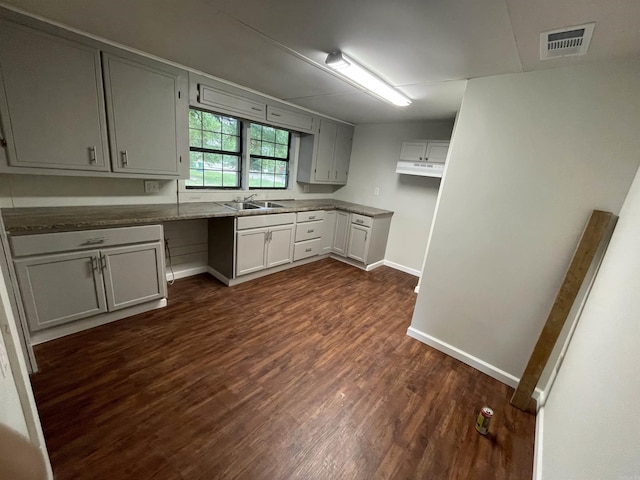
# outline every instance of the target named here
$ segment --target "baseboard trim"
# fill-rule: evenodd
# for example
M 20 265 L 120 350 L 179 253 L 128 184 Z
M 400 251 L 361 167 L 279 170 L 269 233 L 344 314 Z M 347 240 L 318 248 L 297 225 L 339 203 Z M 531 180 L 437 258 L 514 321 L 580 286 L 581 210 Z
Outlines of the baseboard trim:
M 181 270 L 174 270 L 173 276 L 170 271 L 166 273 L 166 280 L 170 281 L 196 275 L 203 273 L 207 273 L 209 267 L 206 265 L 197 267 L 193 267 Z
M 162 299 L 107 313 L 62 325 L 38 332 L 32 334 L 30 340 L 31 345 L 35 345 L 76 333 L 142 313 L 167 306 L 167 298 Z
M 420 285 L 417 285 L 414 290 L 415 293 L 418 294 L 420 289 Z
M 542 480 L 542 471 L 543 449 L 544 412 L 544 406 L 538 409 L 536 417 L 535 437 L 534 444 L 533 480 Z
M 449 344 L 410 326 L 407 331 L 407 335 L 440 351 L 468 365 L 513 388 L 516 388 L 520 379 L 480 359 Z M 540 389 L 536 388 L 533 397 L 538 403 L 543 393 Z
M 380 267 L 381 266 L 385 265 L 385 264 L 384 260 L 380 260 L 382 261 L 375 262 L 366 266 L 365 269 L 366 271 L 370 271 Z
M 383 260 L 385 266 L 410 274 L 417 277 L 420 277 L 421 273 L 419 270 L 399 264 L 385 259 L 386 260 Z

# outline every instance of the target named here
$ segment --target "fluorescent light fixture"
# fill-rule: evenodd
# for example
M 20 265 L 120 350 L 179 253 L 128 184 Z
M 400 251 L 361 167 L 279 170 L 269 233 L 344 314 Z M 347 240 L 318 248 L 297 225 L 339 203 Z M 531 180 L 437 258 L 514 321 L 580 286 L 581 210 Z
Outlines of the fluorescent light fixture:
M 355 62 L 340 51 L 329 53 L 325 63 L 332 68 L 341 74 L 375 95 L 397 106 L 407 106 L 411 104 L 411 100 L 406 97 Z

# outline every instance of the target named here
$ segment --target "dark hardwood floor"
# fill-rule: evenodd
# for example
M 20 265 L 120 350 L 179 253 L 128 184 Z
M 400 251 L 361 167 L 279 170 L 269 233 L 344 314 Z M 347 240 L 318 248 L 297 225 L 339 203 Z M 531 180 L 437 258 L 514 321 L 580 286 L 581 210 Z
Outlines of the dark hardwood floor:
M 230 288 L 205 275 L 179 280 L 169 290 L 170 306 L 37 346 L 36 353 L 41 372 L 31 377 L 56 479 L 210 480 L 215 479 L 475 479 L 531 480 L 535 418 L 508 405 L 513 389 L 405 335 L 414 308 L 416 278 L 385 267 L 367 273 L 333 260 L 324 260 Z M 481 436 L 474 430 L 475 415 L 486 404 L 496 411 L 489 436 Z

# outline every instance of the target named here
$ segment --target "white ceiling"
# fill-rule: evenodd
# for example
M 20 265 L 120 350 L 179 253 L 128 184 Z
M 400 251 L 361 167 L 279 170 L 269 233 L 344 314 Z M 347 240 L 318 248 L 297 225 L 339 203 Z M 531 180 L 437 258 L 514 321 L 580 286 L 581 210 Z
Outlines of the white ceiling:
M 334 117 L 356 123 L 442 119 L 452 119 L 459 108 L 468 78 L 549 68 L 581 62 L 640 56 L 640 0 L 321 0 L 63 0 L 8 0 L 3 3 L 182 64 Z M 340 48 L 414 100 L 408 108 L 395 107 L 363 93 L 324 67 L 327 52 Z M 541 61 L 539 57 L 539 32 L 593 21 L 596 25 L 588 56 Z

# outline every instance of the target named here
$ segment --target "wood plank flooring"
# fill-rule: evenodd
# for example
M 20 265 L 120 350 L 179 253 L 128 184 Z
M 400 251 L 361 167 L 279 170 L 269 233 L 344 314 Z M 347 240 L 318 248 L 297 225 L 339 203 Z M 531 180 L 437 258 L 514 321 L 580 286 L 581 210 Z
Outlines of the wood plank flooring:
M 415 302 L 415 277 L 384 267 L 367 272 L 327 259 L 230 288 L 205 275 L 179 280 L 169 290 L 170 306 L 37 346 L 36 355 L 42 371 L 31 378 L 56 479 L 210 480 L 215 479 L 421 479 L 528 480 L 532 477 L 534 417 L 509 405 L 512 389 L 406 335 Z M 474 430 L 475 416 L 484 404 L 496 411 L 489 436 L 483 437 Z

